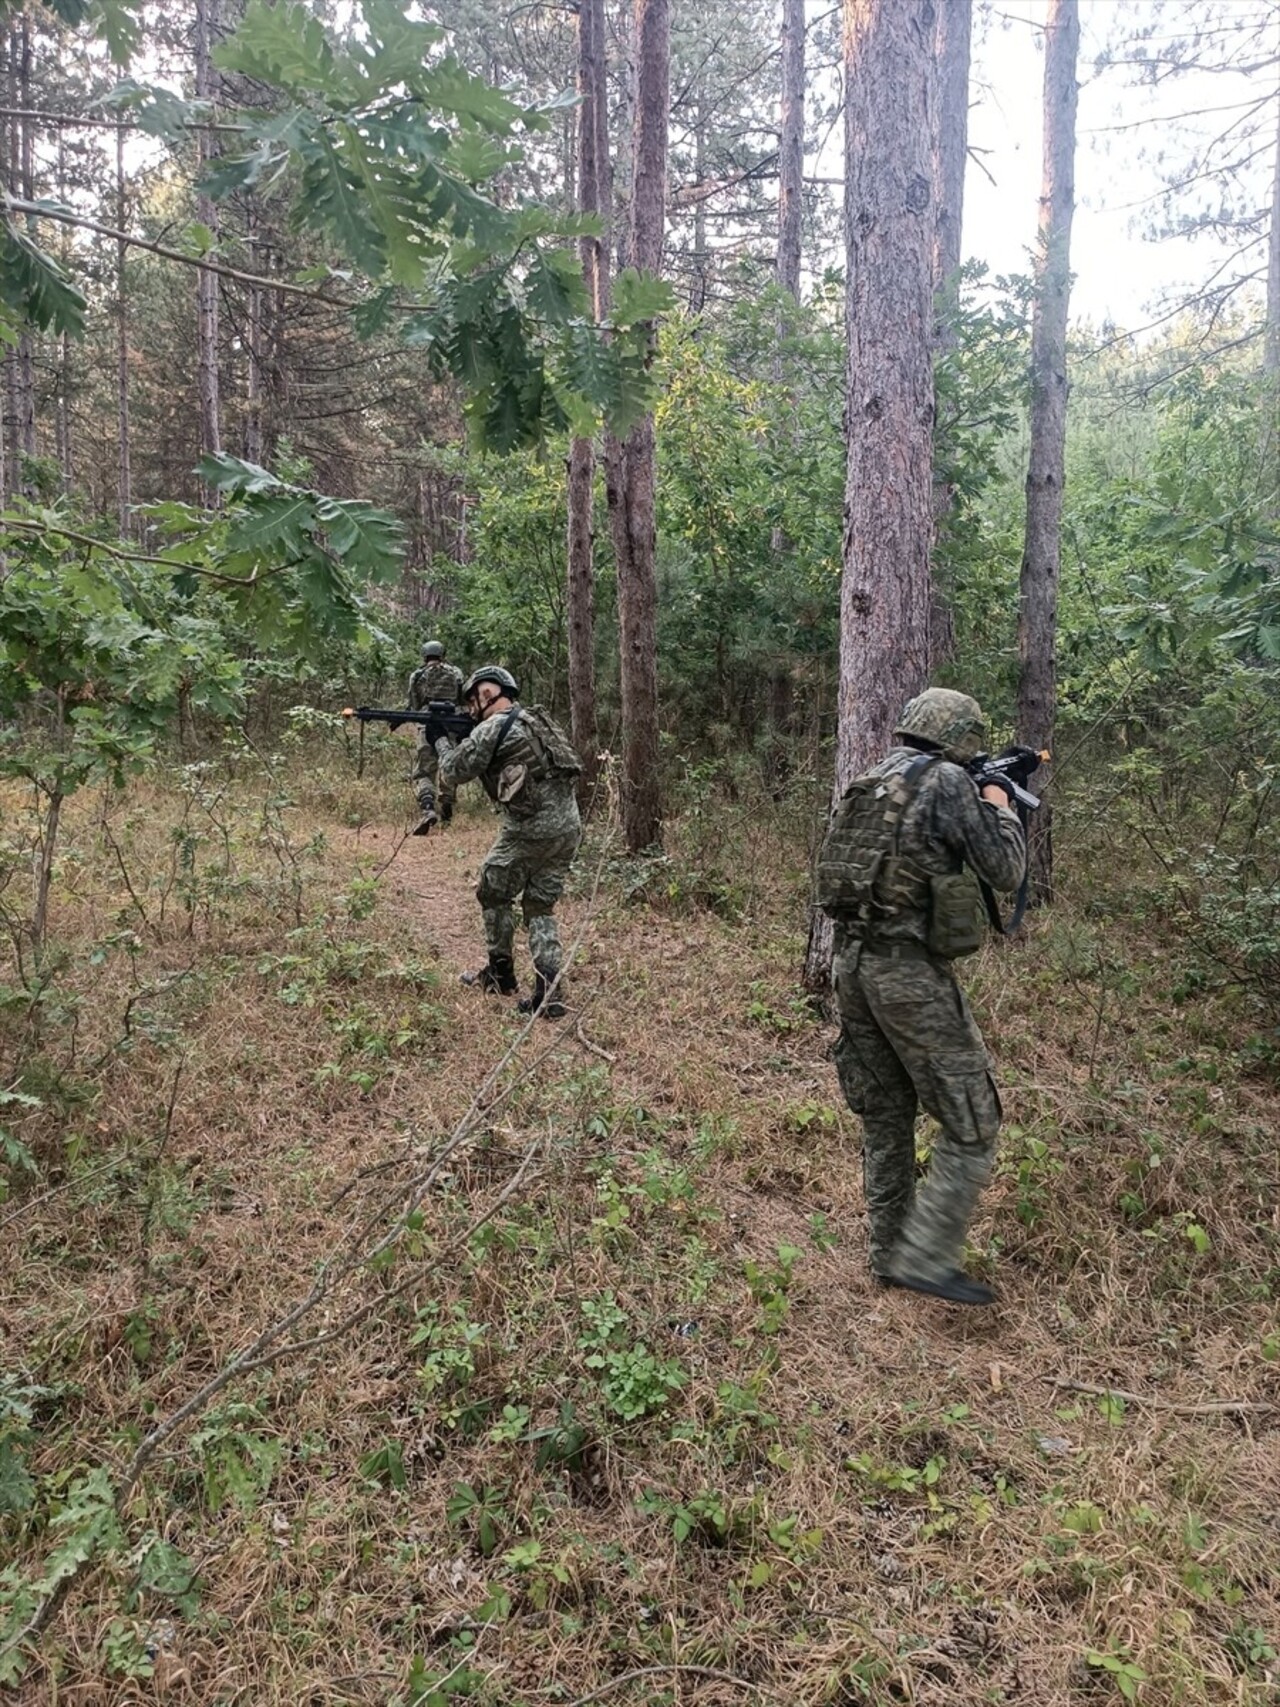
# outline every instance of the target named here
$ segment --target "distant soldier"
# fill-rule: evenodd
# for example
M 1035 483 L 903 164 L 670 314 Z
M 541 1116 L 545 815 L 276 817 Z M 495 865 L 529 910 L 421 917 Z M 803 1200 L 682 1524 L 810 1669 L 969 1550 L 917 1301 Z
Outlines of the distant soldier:
M 819 862 L 819 901 L 836 919 L 833 977 L 840 1021 L 836 1058 L 842 1090 L 864 1128 L 863 1160 L 872 1270 L 878 1280 L 973 1306 L 994 1302 L 992 1289 L 968 1277 L 961 1268 L 968 1224 L 992 1166 L 1001 1108 L 983 1039 L 949 963 L 982 940 L 982 906 L 974 876 L 1001 892 L 1018 888 L 1025 866 L 1025 839 L 1008 791 L 994 783 L 979 788 L 963 766 L 986 746 L 983 712 L 972 698 L 950 690 L 928 689 L 906 705 L 894 733 L 899 742 L 867 776 L 855 780 L 836 807 Z M 940 1123 L 929 1174 L 918 1197 L 915 1192 L 915 1122 L 920 1105 Z
M 476 892 L 482 910 L 488 958 L 479 972 L 463 974 L 463 982 L 489 992 L 512 994 L 519 988 L 514 965 L 515 904 L 520 901 L 534 964 L 534 991 L 518 1005 L 522 1013 L 539 1011 L 548 1019 L 564 1015 L 563 988 L 555 987 L 563 966 L 563 950 L 553 914 L 582 835 L 575 786 L 582 765 L 563 732 L 542 708 L 521 706 L 517 680 L 502 666 L 484 665 L 469 676 L 462 689 L 463 700 L 478 722 L 474 732 L 440 759 L 442 787 L 477 779 L 502 811 L 503 828 L 481 867 Z
M 417 749 L 411 777 L 422 816 L 412 834 L 425 836 L 438 821 L 447 824 L 452 817 L 455 791 L 452 785 L 441 780 L 439 790 L 439 818 L 436 811 L 436 786 L 439 767 L 439 748 L 450 749 L 454 744 L 448 736 L 432 743 L 425 729 L 419 728 Z M 446 661 L 444 644 L 429 640 L 421 647 L 422 663 L 410 676 L 408 688 L 408 706 L 414 710 L 422 710 L 434 701 L 455 706 L 461 703 L 462 671 Z

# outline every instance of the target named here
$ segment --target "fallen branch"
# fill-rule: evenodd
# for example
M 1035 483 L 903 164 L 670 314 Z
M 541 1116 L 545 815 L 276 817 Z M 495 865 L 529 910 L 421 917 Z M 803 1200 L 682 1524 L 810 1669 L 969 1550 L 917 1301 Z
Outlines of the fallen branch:
M 767 1701 L 771 1695 L 765 1687 L 751 1680 L 720 1669 L 701 1665 L 670 1662 L 650 1665 L 622 1673 L 594 1690 L 567 1703 L 565 1707 L 586 1707 L 627 1684 L 650 1677 L 675 1675 L 703 1678 L 732 1685 L 737 1689 L 750 1692 Z M 552 1690 L 542 1690 L 542 1694 L 550 1694 Z
M 1171 1401 L 1118 1388 L 1089 1384 L 1059 1377 L 1043 1377 L 1053 1387 L 1091 1396 L 1118 1399 L 1138 1406 L 1184 1416 L 1222 1416 L 1244 1414 L 1270 1414 L 1278 1408 L 1269 1402 L 1231 1399 L 1191 1403 Z
M 608 1051 L 594 1042 L 585 1034 L 580 1020 L 575 1029 L 575 1036 L 578 1042 L 591 1053 L 611 1064 L 615 1063 L 617 1058 L 615 1054 Z

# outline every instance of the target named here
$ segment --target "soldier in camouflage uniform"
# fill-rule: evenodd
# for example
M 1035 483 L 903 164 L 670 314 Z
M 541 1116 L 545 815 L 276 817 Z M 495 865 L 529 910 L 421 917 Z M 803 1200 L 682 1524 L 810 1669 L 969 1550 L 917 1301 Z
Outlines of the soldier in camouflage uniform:
M 553 913 L 582 835 L 575 786 L 580 764 L 564 734 L 541 708 L 520 706 L 516 680 L 501 666 L 485 665 L 473 673 L 462 687 L 464 701 L 478 721 L 474 733 L 441 759 L 441 782 L 451 786 L 476 778 L 502 810 L 503 827 L 478 876 L 477 895 L 483 915 L 488 961 L 477 973 L 463 974 L 463 982 L 489 992 L 514 993 L 519 989 L 514 967 L 515 903 L 521 904 L 535 970 L 534 992 L 518 1006 L 552 1019 L 563 1016 L 563 951 Z
M 422 817 L 412 833 L 425 836 L 438 821 L 449 823 L 453 813 L 454 787 L 440 779 L 439 794 L 439 818 L 436 811 L 436 788 L 439 765 L 438 747 L 452 748 L 453 742 L 444 736 L 435 744 L 430 740 L 425 729 L 418 727 L 418 747 L 411 776 Z M 452 706 L 461 704 L 462 671 L 446 661 L 444 645 L 437 641 L 428 641 L 422 645 L 422 665 L 411 674 L 408 687 L 408 706 L 415 711 L 425 709 L 431 702 L 444 702 Z
M 1025 837 L 1007 791 L 994 784 L 979 789 L 962 765 L 985 748 L 982 709 L 967 695 L 931 688 L 907 704 L 894 734 L 899 742 L 870 774 L 870 779 L 897 779 L 914 766 L 914 785 L 900 791 L 902 804 L 890 856 L 876 881 L 878 893 L 892 899 L 867 922 L 837 923 L 833 977 L 840 1021 L 835 1060 L 848 1106 L 863 1118 L 865 1192 L 870 1220 L 870 1262 L 877 1280 L 969 1304 L 992 1303 L 992 1289 L 965 1276 L 961 1266 L 968 1223 L 991 1169 L 1001 1108 L 983 1039 L 948 961 L 930 950 L 931 880 L 973 871 L 995 890 L 1011 891 L 1021 882 L 1025 864 Z M 915 1191 L 915 1121 L 920 1105 L 940 1123 L 928 1176 L 918 1196 Z M 920 764 L 922 754 L 935 755 L 936 762 Z

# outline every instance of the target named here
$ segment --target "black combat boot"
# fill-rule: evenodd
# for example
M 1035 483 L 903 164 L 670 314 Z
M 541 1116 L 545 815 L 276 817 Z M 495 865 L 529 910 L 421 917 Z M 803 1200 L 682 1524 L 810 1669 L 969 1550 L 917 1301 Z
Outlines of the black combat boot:
M 992 1288 L 981 1282 L 973 1279 L 959 1269 L 939 1280 L 933 1280 L 899 1273 L 885 1278 L 890 1285 L 940 1298 L 956 1304 L 975 1306 L 987 1306 L 996 1303 L 996 1294 Z
M 422 809 L 422 815 L 418 823 L 411 832 L 415 836 L 426 836 L 438 821 L 437 814 L 432 806 L 427 806 Z
M 554 993 L 549 993 L 552 985 L 555 981 L 555 975 L 549 976 L 540 969 L 535 967 L 534 993 L 518 1002 L 519 1011 L 526 1014 L 539 1013 L 546 1019 L 557 1019 L 565 1016 L 567 1009 L 563 999 L 563 979 L 556 987 Z
M 513 994 L 518 991 L 518 982 L 514 969 L 514 963 L 511 957 L 491 954 L 485 966 L 475 972 L 460 974 L 460 981 L 465 985 L 478 988 L 485 993 Z
M 454 807 L 452 799 L 445 799 L 441 798 L 439 812 L 440 822 L 444 825 L 448 825 L 451 821 L 454 811 Z

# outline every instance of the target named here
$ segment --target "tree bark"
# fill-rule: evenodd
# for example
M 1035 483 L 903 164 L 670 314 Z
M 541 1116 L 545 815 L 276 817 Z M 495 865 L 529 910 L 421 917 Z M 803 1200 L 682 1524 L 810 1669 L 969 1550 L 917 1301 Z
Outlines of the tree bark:
M 1077 96 L 1076 72 L 1080 29 L 1077 0 L 1049 0 L 1044 77 L 1043 170 L 1032 326 L 1030 448 L 1026 490 L 1026 532 L 1020 579 L 1018 728 L 1020 741 L 1040 749 L 1052 748 L 1056 705 L 1055 649 L 1068 390 L 1066 348 L 1070 282 L 1070 241 L 1074 202 L 1074 167 Z M 1032 821 L 1029 851 L 1032 899 L 1045 904 L 1053 895 L 1052 812 L 1047 800 Z M 1042 769 L 1038 778 L 1041 794 L 1052 778 Z
M 930 0 L 844 0 L 846 328 L 848 343 L 845 425 L 846 457 L 836 795 L 884 754 L 900 707 L 928 681 L 934 399 L 932 368 L 934 219 L 931 146 L 934 99 L 934 10 Z M 824 990 L 830 973 L 830 929 L 815 911 L 806 966 L 806 984 Z
M 598 771 L 598 729 L 595 691 L 594 446 L 590 437 L 574 437 L 570 447 L 567 489 L 567 600 L 569 692 L 572 739 L 584 767 L 579 782 L 579 799 L 587 810 L 594 800 Z M 577 155 L 579 207 L 604 221 L 604 234 L 581 239 L 581 256 L 585 280 L 596 320 L 604 318 L 609 302 L 609 189 L 604 0 L 579 0 L 579 93 Z
M 1274 377 L 1280 377 L 1280 96 L 1277 100 L 1277 131 L 1273 171 L 1268 248 L 1265 339 L 1264 350 L 1264 373 Z
M 946 290 L 960 267 L 967 142 L 971 46 L 972 0 L 939 0 L 937 16 L 938 113 L 934 147 L 934 185 L 936 204 L 934 263 L 935 290 Z
M 650 413 L 634 426 L 623 443 L 610 434 L 606 440 L 606 485 L 618 583 L 622 728 L 622 814 L 625 842 L 632 853 L 659 842 L 661 836 L 656 645 L 656 591 L 655 538 L 656 458 L 654 418 Z M 636 112 L 628 260 L 631 265 L 655 273 L 660 272 L 664 239 L 670 33 L 668 0 L 635 0 L 637 69 Z
M 16 36 L 18 103 L 24 116 L 18 121 L 17 183 L 24 198 L 29 202 L 34 199 L 34 122 L 31 116 L 32 41 L 29 17 L 24 12 Z M 37 454 L 34 334 L 29 327 L 21 332 L 17 347 L 17 396 L 16 447 L 21 454 L 33 459 Z M 31 495 L 35 494 L 30 479 L 18 482 Z M 28 228 L 34 232 L 35 222 L 28 216 Z
M 219 305 L 217 276 L 204 269 L 197 271 L 197 382 L 201 453 L 218 455 L 222 450 L 219 375 Z M 218 0 L 196 0 L 195 69 L 195 90 L 198 100 L 212 100 L 215 86 L 211 55 L 217 27 Z M 197 220 L 217 236 L 217 205 L 206 194 L 197 195 Z M 213 137 L 206 128 L 199 129 L 198 164 L 202 175 L 214 153 Z
M 246 297 L 246 404 L 244 438 L 245 456 L 248 461 L 261 465 L 264 455 L 263 412 L 263 344 L 265 335 L 262 287 L 250 284 Z M 258 225 L 256 209 L 251 201 L 247 216 L 246 227 L 250 272 L 257 273 L 263 270 L 260 249 L 257 241 Z
M 55 448 L 61 474 L 62 491 L 70 493 L 74 476 L 70 408 L 71 361 L 69 337 L 63 332 L 58 335 L 56 347 L 54 412 Z M 65 132 L 59 131 L 55 188 L 58 201 L 64 202 L 66 198 L 66 165 Z M 69 227 L 63 227 L 61 242 L 61 258 L 64 269 L 71 270 L 71 232 Z
M 778 284 L 794 298 L 799 299 L 802 250 L 802 226 L 805 100 L 805 0 L 783 0 L 781 48 L 782 68 L 779 169 L 779 213 L 776 275 Z
M 127 245 L 122 241 L 117 244 L 116 271 L 117 347 L 117 420 L 118 442 L 117 473 L 118 525 L 121 538 L 130 536 L 132 499 L 129 388 L 128 311 L 126 263 Z M 127 230 L 126 184 L 124 166 L 124 126 L 119 124 L 116 133 L 116 210 L 117 228 L 122 232 Z
M 971 48 L 972 0 L 938 0 L 936 40 L 938 75 L 937 123 L 934 137 L 933 160 L 935 206 L 934 273 L 937 359 L 945 359 L 956 344 L 954 316 L 959 296 L 958 276 L 962 255 L 962 231 Z M 931 590 L 930 633 L 931 674 L 952 658 L 955 647 L 954 612 L 950 593 L 936 565 Z M 934 480 L 935 539 L 943 531 L 954 502 L 954 493 L 946 481 Z

